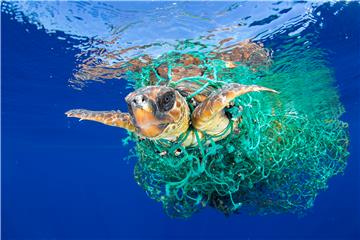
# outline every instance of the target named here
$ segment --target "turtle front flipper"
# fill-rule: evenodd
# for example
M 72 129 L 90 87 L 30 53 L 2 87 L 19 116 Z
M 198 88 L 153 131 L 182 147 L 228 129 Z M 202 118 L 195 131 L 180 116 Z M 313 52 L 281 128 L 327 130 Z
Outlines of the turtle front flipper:
M 192 114 L 192 125 L 197 129 L 201 131 L 205 132 L 210 135 L 218 135 L 222 133 L 228 125 L 229 121 L 225 114 L 224 109 L 233 100 L 237 97 L 250 92 L 266 91 L 275 93 L 279 93 L 272 89 L 260 86 L 254 85 L 244 85 L 236 83 L 231 83 L 210 95 L 206 100 L 196 107 Z
M 119 111 L 94 111 L 82 109 L 72 109 L 74 110 L 67 111 L 65 114 L 69 117 L 73 117 L 78 118 L 81 120 L 89 120 L 99 122 L 108 125 L 127 129 L 128 130 L 133 132 L 135 131 L 135 127 L 132 122 L 131 119 L 130 115 L 127 113 L 123 113 Z

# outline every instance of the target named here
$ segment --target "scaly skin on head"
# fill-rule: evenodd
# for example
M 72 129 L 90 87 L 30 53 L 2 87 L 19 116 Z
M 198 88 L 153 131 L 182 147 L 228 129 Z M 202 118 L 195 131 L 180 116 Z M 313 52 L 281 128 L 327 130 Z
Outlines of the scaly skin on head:
M 176 140 L 178 136 L 187 131 L 189 127 L 190 112 L 186 100 L 179 92 L 172 88 L 164 86 L 151 86 L 142 88 L 128 95 L 125 100 L 128 104 L 129 111 L 132 118 L 133 122 L 137 129 L 139 134 L 145 137 L 153 139 L 159 139 Z

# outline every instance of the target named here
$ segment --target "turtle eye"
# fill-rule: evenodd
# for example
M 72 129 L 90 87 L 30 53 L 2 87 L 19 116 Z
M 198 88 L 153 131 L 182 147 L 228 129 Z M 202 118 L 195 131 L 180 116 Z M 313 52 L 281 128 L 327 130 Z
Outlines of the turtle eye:
M 169 91 L 160 96 L 157 100 L 157 104 L 159 111 L 163 112 L 168 111 L 172 108 L 175 102 L 175 93 L 173 91 Z

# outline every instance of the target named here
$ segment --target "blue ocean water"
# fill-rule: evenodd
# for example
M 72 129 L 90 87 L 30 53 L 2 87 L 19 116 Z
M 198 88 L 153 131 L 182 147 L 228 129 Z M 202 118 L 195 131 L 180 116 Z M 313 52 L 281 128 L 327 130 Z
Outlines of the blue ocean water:
M 1 43 L 2 149 L 2 239 L 265 239 L 360 239 L 360 175 L 359 154 L 360 44 L 360 4 L 356 2 L 325 3 L 287 2 L 213 2 L 140 2 L 29 2 L 11 3 L 2 2 Z M 121 79 L 111 79 L 103 83 L 95 81 L 80 82 L 72 77 L 82 60 L 80 52 L 91 53 L 105 47 L 108 51 L 135 46 L 152 45 L 147 48 L 139 48 L 125 54 L 132 56 L 145 52 L 156 55 L 170 50 L 178 40 L 195 39 L 211 43 L 229 37 L 239 40 L 251 38 L 275 49 L 292 42 L 285 36 L 300 36 L 316 35 L 316 45 L 328 52 L 328 62 L 334 73 L 341 100 L 346 110 L 342 118 L 350 126 L 350 141 L 348 165 L 343 175 L 336 176 L 329 181 L 329 188 L 318 195 L 314 206 L 302 217 L 288 214 L 261 216 L 250 216 L 243 214 L 226 217 L 212 209 L 208 208 L 187 219 L 171 219 L 164 213 L 160 204 L 150 199 L 133 179 L 133 169 L 136 160 L 124 160 L 132 146 L 124 146 L 121 140 L 127 136 L 122 129 L 106 127 L 95 123 L 73 121 L 65 117 L 64 112 L 72 108 L 107 109 L 127 109 L 122 99 L 131 91 Z M 209 39 L 203 38 L 208 34 L 215 34 Z M 115 44 L 107 43 L 115 39 Z

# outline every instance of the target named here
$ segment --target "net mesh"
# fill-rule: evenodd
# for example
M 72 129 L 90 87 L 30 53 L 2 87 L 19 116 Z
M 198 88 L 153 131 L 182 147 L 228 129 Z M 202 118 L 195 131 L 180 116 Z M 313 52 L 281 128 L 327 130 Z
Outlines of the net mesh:
M 277 90 L 281 94 L 251 93 L 236 98 L 232 107 L 225 110 L 230 118 L 241 118 L 239 123 L 230 122 L 227 131 L 231 132 L 225 139 L 216 142 L 208 135 L 202 141 L 198 140 L 198 147 L 186 147 L 181 146 L 182 138 L 178 142 L 156 141 L 141 139 L 134 135 L 129 137 L 136 142 L 136 151 L 138 158 L 134 171 L 136 180 L 151 198 L 162 203 L 167 214 L 174 217 L 189 217 L 195 212 L 207 206 L 215 208 L 228 215 L 233 213 L 244 212 L 252 214 L 263 214 L 289 212 L 301 214 L 312 206 L 319 190 L 326 189 L 328 179 L 344 170 L 346 163 L 348 141 L 347 124 L 338 119 L 343 112 L 336 90 L 333 86 L 332 74 L 324 61 L 321 52 L 313 49 L 306 51 L 292 47 L 292 53 L 276 54 L 271 64 L 262 64 L 263 67 L 252 64 L 240 63 L 235 68 L 228 68 L 225 61 L 214 57 L 214 53 L 206 53 L 199 51 L 190 51 L 186 53 L 201 60 L 200 67 L 204 70 L 200 76 L 185 76 L 173 82 L 173 70 L 180 67 L 191 68 L 180 59 L 182 55 L 180 50 L 168 53 L 135 71 L 127 71 L 128 79 L 132 80 L 134 89 L 146 86 L 166 84 L 175 87 L 181 82 L 196 82 L 200 87 L 187 98 L 191 110 L 193 108 L 191 99 L 209 86 L 218 89 L 228 82 L 237 82 L 243 84 L 256 84 Z M 166 63 L 167 76 L 161 75 L 158 69 Z M 296 59 L 289 57 L 296 55 Z

